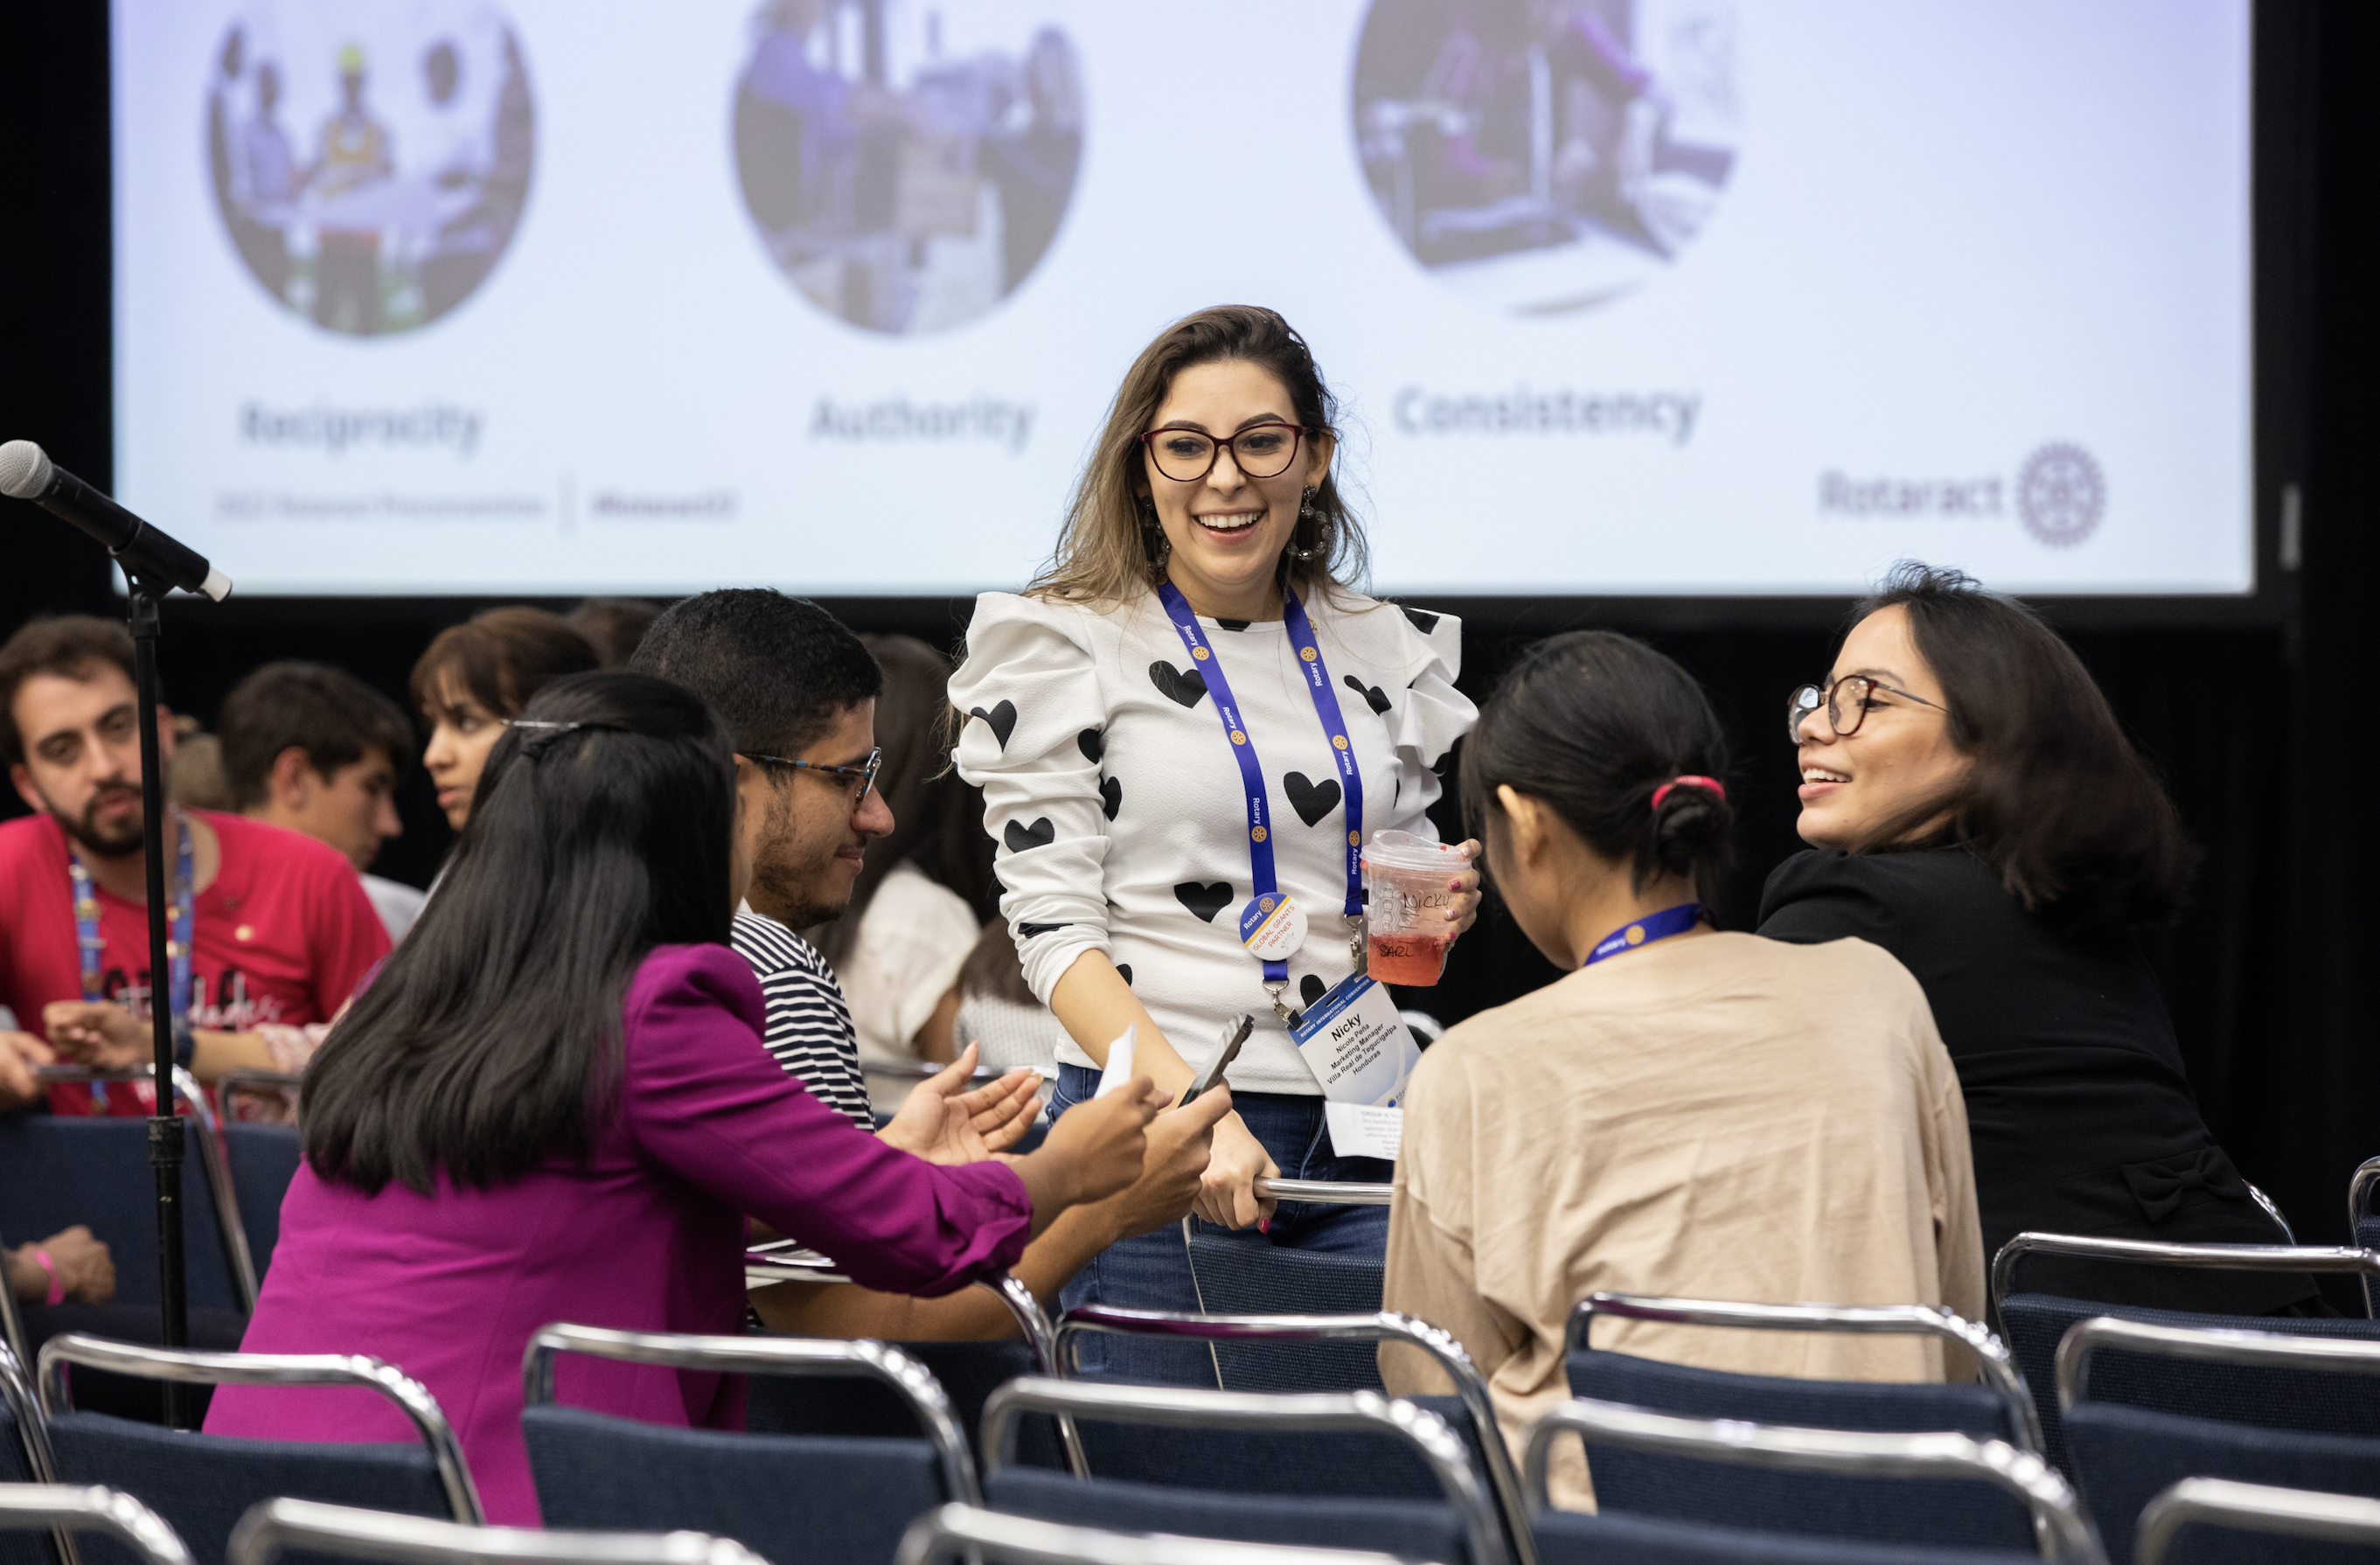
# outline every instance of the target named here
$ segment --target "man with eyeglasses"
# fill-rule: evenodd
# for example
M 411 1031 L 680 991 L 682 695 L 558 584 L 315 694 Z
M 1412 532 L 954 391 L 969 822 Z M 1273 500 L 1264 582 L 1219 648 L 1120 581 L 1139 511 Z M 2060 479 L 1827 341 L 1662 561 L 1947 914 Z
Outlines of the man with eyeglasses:
M 670 680 L 703 698 L 722 718 L 736 747 L 742 844 L 753 869 L 746 905 L 734 920 L 732 945 L 756 971 L 766 1004 L 766 1048 L 787 1072 L 866 1129 L 874 1125 L 848 1006 L 831 967 L 797 931 L 837 918 L 848 905 L 869 843 L 892 831 L 895 819 L 876 788 L 875 703 L 882 686 L 882 671 L 855 634 L 817 605 L 765 588 L 710 591 L 673 605 L 647 631 L 628 668 Z M 1228 1094 L 1213 1094 L 1152 1122 L 1143 1178 L 1119 1196 L 1069 1212 L 1030 1246 L 1013 1272 L 1048 1304 L 1086 1260 L 1113 1242 L 1180 1219 L 1195 1197 L 1212 1124 L 1228 1108 Z M 857 1287 L 787 1283 L 754 1299 L 768 1325 L 810 1336 L 958 1341 L 1014 1335 L 1014 1317 L 988 1291 L 973 1289 L 936 1301 L 880 1293 Z M 1025 1070 L 965 1092 L 977 1055 L 970 1047 L 948 1071 L 918 1086 L 880 1135 L 933 1162 L 970 1162 L 1016 1144 L 1038 1113 L 1038 1076 Z

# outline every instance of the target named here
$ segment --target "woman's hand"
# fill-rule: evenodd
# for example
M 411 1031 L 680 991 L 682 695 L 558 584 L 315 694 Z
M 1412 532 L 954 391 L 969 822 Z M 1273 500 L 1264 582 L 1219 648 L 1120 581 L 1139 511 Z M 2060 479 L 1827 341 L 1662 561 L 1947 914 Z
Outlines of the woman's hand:
M 1068 1206 L 1099 1201 L 1131 1186 L 1142 1173 L 1148 1142 L 1147 1126 L 1165 1105 L 1166 1098 L 1146 1076 L 1136 1076 L 1125 1086 L 1107 1096 L 1075 1105 L 1055 1121 L 1041 1147 L 1014 1162 L 1034 1197 L 1037 1224 L 1043 1224 Z
M 111 1001 L 60 1001 L 49 1003 L 43 1009 L 43 1026 L 53 1047 L 67 1059 L 105 1071 L 126 1070 L 149 1062 L 154 1055 L 151 1028 L 124 1007 Z
M 1214 1129 L 1212 1150 L 1193 1210 L 1202 1219 L 1232 1229 L 1268 1225 L 1278 1203 L 1270 1197 L 1259 1198 L 1253 1188 L 1257 1179 L 1277 1177 L 1279 1167 L 1235 1113 L 1220 1121 Z
M 1457 845 L 1457 850 L 1473 861 L 1472 867 L 1450 880 L 1450 887 L 1455 895 L 1445 912 L 1445 917 L 1451 926 L 1451 938 L 1458 938 L 1474 925 L 1482 899 L 1480 872 L 1476 864 L 1484 849 L 1479 840 L 1471 839 Z
M 954 1165 L 980 1161 L 1014 1145 L 1029 1130 L 1038 1113 L 1039 1076 L 1028 1070 L 1014 1070 L 985 1086 L 969 1091 L 961 1090 L 971 1078 L 980 1051 L 973 1042 L 948 1067 L 914 1087 L 892 1120 L 878 1134 L 885 1142 L 937 1164 Z

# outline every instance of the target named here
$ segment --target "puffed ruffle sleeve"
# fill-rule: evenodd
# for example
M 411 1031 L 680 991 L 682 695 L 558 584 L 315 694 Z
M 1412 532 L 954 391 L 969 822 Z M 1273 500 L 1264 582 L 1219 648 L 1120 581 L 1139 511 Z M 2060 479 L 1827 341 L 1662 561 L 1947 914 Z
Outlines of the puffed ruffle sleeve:
M 1104 866 L 1110 843 L 1101 797 L 1098 742 L 1109 719 L 1087 637 L 1088 618 L 1082 611 L 1003 593 L 980 594 L 968 634 L 968 656 L 949 685 L 950 700 L 966 717 L 954 758 L 960 776 L 984 792 L 986 829 L 996 843 L 996 874 L 1004 892 L 1000 905 L 1015 940 L 1026 982 L 1045 1005 L 1059 978 L 1084 951 L 1110 948 Z
M 1440 796 L 1454 745 L 1475 726 L 1477 717 L 1477 707 L 1455 686 L 1461 670 L 1462 623 L 1456 616 L 1414 609 L 1396 610 L 1406 623 L 1405 653 L 1409 689 L 1396 705 L 1393 734 L 1405 800 L 1418 799 L 1420 808 L 1426 812 Z

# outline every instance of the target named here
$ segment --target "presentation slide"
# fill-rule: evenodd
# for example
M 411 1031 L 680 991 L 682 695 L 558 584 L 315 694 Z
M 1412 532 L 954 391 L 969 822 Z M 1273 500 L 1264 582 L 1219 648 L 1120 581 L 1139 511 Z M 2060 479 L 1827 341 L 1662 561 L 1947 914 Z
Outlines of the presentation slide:
M 751 583 L 817 594 L 952 594 L 1021 585 L 1049 554 L 1067 496 L 1124 369 L 1166 321 L 1216 302 L 1269 304 L 1304 334 L 1342 403 L 1341 471 L 1368 524 L 1378 588 L 1414 595 L 1842 595 L 1903 556 L 1958 565 L 2011 591 L 2106 595 L 2252 591 L 2249 0 L 1215 0 L 1192 7 L 1033 0 L 113 0 L 116 482 L 123 502 L 210 553 L 247 593 L 665 594 Z

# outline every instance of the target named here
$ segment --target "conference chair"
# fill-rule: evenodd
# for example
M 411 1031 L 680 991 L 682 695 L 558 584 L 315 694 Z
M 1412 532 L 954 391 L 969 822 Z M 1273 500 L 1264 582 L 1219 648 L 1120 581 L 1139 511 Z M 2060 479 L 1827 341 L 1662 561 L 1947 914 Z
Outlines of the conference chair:
M 21 1544 L 36 1550 L 42 1547 L 22 1535 L 47 1531 L 55 1541 L 61 1565 L 73 1565 L 78 1551 L 72 1539 L 76 1534 L 99 1534 L 110 1538 L 126 1556 L 142 1565 L 194 1565 L 191 1555 L 172 1527 L 129 1495 L 103 1487 L 0 1482 L 0 1557 L 12 1557 L 11 1547 Z
M 978 1499 L 975 1465 L 941 1388 L 912 1356 L 881 1342 L 762 1336 L 658 1335 L 560 1324 L 540 1329 L 525 1353 L 523 1427 L 542 1515 L 550 1526 L 586 1530 L 660 1531 L 690 1528 L 735 1539 L 779 1565 L 890 1560 L 907 1519 L 944 1501 Z M 868 1438 L 724 1431 L 655 1425 L 556 1403 L 556 1360 L 565 1353 L 666 1369 L 753 1376 L 869 1377 L 892 1389 L 909 1408 L 913 1423 L 905 1437 Z
M 498 1526 L 473 1526 L 292 1498 L 277 1498 L 260 1503 L 243 1516 L 230 1537 L 229 1565 L 265 1565 L 283 1553 L 334 1557 L 386 1565 L 767 1565 L 763 1560 L 732 1541 L 685 1532 L 659 1535 L 583 1533 Z
M 18 1358 L 6 1345 L 0 1345 L 0 1486 L 54 1484 L 55 1473 L 36 1401 Z M 64 1547 L 54 1555 L 50 1548 L 12 1530 L 0 1530 L 0 1565 L 48 1565 L 67 1559 Z
M 1253 1230 L 1231 1235 L 1199 1231 L 1197 1223 L 1186 1219 L 1182 1227 L 1200 1312 L 1219 1316 L 1370 1316 L 1382 1309 L 1384 1268 L 1378 1260 L 1276 1246 Z M 1260 1391 L 1330 1391 L 1381 1388 L 1372 1349 L 1352 1341 L 1340 1345 L 1210 1344 L 1204 1366 L 1221 1389 Z M 1257 1182 L 1257 1194 L 1284 1202 L 1386 1207 L 1392 1192 L 1389 1184 L 1272 1179 Z
M 1490 1391 L 1461 1343 L 1446 1331 L 1409 1315 L 1381 1311 L 1342 1316 L 1247 1315 L 1199 1316 L 1092 1304 L 1069 1311 L 1057 1327 L 1053 1354 L 1059 1377 L 1080 1379 L 1079 1352 L 1086 1337 L 1097 1334 L 1136 1335 L 1209 1343 L 1360 1344 L 1364 1377 L 1330 1385 L 1310 1376 L 1296 1389 L 1313 1391 L 1380 1390 L 1376 1344 L 1400 1341 L 1428 1356 L 1453 1384 L 1454 1395 L 1408 1399 L 1439 1415 L 1461 1438 L 1502 1516 L 1520 1559 L 1528 1560 L 1524 1506 L 1516 1472 L 1500 1433 Z M 1202 1483 L 1259 1493 L 1405 1496 L 1432 1493 L 1437 1478 L 1426 1463 L 1402 1450 L 1385 1451 L 1370 1435 L 1257 1435 L 1201 1459 Z M 1170 1439 L 1151 1428 L 1125 1426 L 1085 1438 L 1092 1470 L 1103 1476 L 1162 1483 L 1176 1459 Z
M 2261 1331 L 2188 1329 L 2102 1316 L 2070 1328 L 2057 1353 L 2057 1388 L 2076 1478 L 2118 1565 L 2129 1559 L 2133 1523 L 2155 1497 L 2181 1479 L 2205 1477 L 2319 1489 L 2380 1503 L 2380 1341 L 2307 1338 Z
M 2380 1250 L 2380 1210 L 2374 1210 L 2375 1193 L 2380 1193 L 2380 1158 L 2374 1158 L 2362 1163 L 2351 1177 L 2349 1192 L 2350 1230 L 2352 1244 L 2366 1250 Z M 2366 1275 L 2363 1281 L 2367 1316 L 2380 1314 L 2380 1280 Z
M 2341 1550 L 2321 1548 L 2323 1543 L 2367 1546 L 2352 1558 L 2368 1558 L 2380 1548 L 2380 1501 L 2212 1478 L 2183 1479 L 2157 1496 L 2143 1512 L 2133 1556 L 2139 1565 L 2228 1565 L 2250 1557 L 2263 1565 L 2337 1564 L 2350 1557 Z M 2242 1554 L 2239 1539 L 2217 1545 L 2194 1537 L 2178 1547 L 2175 1540 L 2188 1529 L 2249 1534 L 2264 1540 L 2251 1556 Z M 2314 1544 L 2314 1548 L 2294 1548 L 2275 1539 Z
M 1463 1565 L 1503 1565 L 1511 1558 L 1496 1507 L 1463 1443 L 1440 1417 L 1426 1409 L 1366 1391 L 1340 1394 L 1265 1394 L 1062 1380 L 1035 1377 L 1014 1382 L 992 1394 L 984 1413 L 985 1491 L 990 1505 L 1000 1510 L 1076 1525 L 1262 1543 L 1362 1548 Z M 1439 1489 L 1431 1498 L 1249 1491 L 1216 1482 L 1213 1475 L 1236 1439 L 1251 1432 L 1292 1442 L 1324 1435 L 1366 1433 L 1389 1450 L 1402 1446 L 1427 1465 Z M 1172 1484 L 1095 1476 L 1087 1478 L 1014 1464 L 1014 1423 L 1026 1412 L 1069 1416 L 1079 1425 L 1104 1423 L 1155 1426 L 1173 1432 Z
M 457 1438 L 430 1390 L 395 1366 L 364 1355 L 252 1354 L 160 1349 L 69 1334 L 52 1339 L 40 1350 L 38 1397 L 57 1480 L 119 1488 L 158 1511 L 188 1544 L 198 1565 L 222 1565 L 231 1529 L 249 1507 L 265 1497 L 290 1496 L 478 1524 L 484 1515 Z M 67 1366 L 92 1367 L 132 1377 L 185 1384 L 363 1389 L 390 1401 L 414 1428 L 419 1442 L 339 1444 L 215 1436 L 172 1429 L 72 1409 Z M 108 1565 L 103 1543 L 85 1548 L 86 1565 Z
M 300 1132 L 295 1124 L 242 1119 L 237 1105 L 246 1097 L 279 1109 L 292 1102 L 302 1077 L 292 1074 L 254 1070 L 226 1072 L 215 1084 L 217 1101 L 222 1105 L 221 1130 L 225 1158 L 252 1265 L 261 1283 L 278 1242 L 280 1208 L 302 1159 Z
M 2380 1253 L 2366 1249 L 2290 1245 L 2189 1244 L 2024 1232 L 2004 1244 L 1991 1264 L 1990 1298 L 1993 1316 L 2033 1394 L 2041 1422 L 2045 1454 L 2058 1467 L 2072 1474 L 2055 1395 L 2057 1345 L 2072 1327 L 2086 1319 L 2106 1316 L 2187 1328 L 2254 1330 L 2309 1337 L 2380 1341 L 2380 1324 L 2371 1320 L 2233 1316 L 2161 1310 L 2014 1291 L 2022 1261 L 2031 1255 L 2196 1268 L 2359 1275 L 2368 1286 L 2380 1273 Z
M 1272 1546 L 1148 1534 L 1125 1534 L 1066 1526 L 953 1503 L 925 1513 L 910 1523 L 896 1555 L 896 1565 L 929 1565 L 947 1559 L 984 1560 L 1004 1565 L 1408 1565 L 1409 1557 L 1341 1549 Z
M 1539 1555 L 1545 1565 L 1671 1557 L 1655 1546 L 1666 1542 L 1676 1559 L 1717 1561 L 1906 1559 L 2014 1560 L 2034 1557 L 2074 1565 L 2104 1565 L 2105 1555 L 2070 1486 L 2038 1456 L 1999 1440 L 1982 1440 L 1953 1432 L 1894 1433 L 1802 1428 L 1726 1420 L 1689 1419 L 1585 1399 L 1572 1399 L 1531 1425 L 1523 1461 Z M 1626 1515 L 1607 1505 L 1595 1516 L 1552 1510 L 1547 1486 L 1553 1443 L 1567 1434 L 1585 1442 L 1590 1472 L 1600 1473 L 1614 1451 L 1630 1450 L 1706 1463 L 1706 1477 L 1716 1486 L 1734 1483 L 1742 1473 L 1710 1474 L 1711 1466 L 1859 1480 L 1876 1492 L 1897 1481 L 1938 1493 L 1955 1486 L 1991 1490 L 2011 1504 L 2020 1521 L 2012 1538 L 2006 1525 L 1973 1526 L 1988 1509 L 1973 1504 L 1945 1510 L 1917 1536 L 1900 1516 L 1858 1507 L 1845 1512 L 1823 1543 L 1806 1526 L 1808 1516 L 1726 1526 Z

